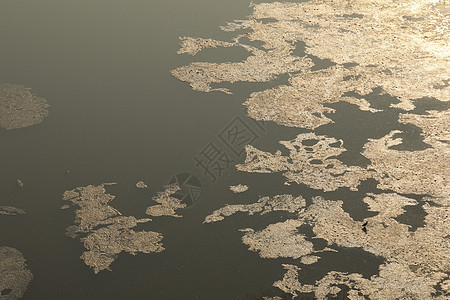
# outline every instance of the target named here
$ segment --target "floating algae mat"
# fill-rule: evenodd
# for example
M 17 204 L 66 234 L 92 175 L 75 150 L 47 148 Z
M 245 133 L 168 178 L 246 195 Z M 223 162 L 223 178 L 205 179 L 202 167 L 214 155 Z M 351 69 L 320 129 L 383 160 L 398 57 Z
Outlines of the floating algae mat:
M 182 202 L 177 198 L 171 196 L 181 189 L 177 184 L 172 184 L 166 187 L 165 191 L 161 192 L 155 197 L 154 196 L 153 200 L 160 204 L 148 207 L 145 214 L 152 216 L 165 216 L 182 217 L 179 215 L 177 215 L 175 210 L 185 208 L 186 204 Z
M 148 231 L 138 231 L 132 230 L 141 223 L 151 222 L 153 220 L 148 218 L 137 219 L 132 216 L 123 216 L 121 212 L 114 208 L 108 203 L 114 200 L 115 196 L 107 193 L 106 188 L 117 183 L 105 183 L 97 186 L 91 185 L 64 192 L 62 201 L 68 201 L 76 208 L 74 225 L 69 226 L 66 230 L 66 235 L 71 238 L 79 238 L 86 250 L 80 258 L 97 273 L 104 270 L 111 270 L 110 266 L 116 259 L 121 252 L 127 252 L 133 255 L 137 253 L 156 253 L 164 250 L 162 243 L 163 236 L 160 232 Z M 170 196 L 180 189 L 176 184 L 170 184 L 163 192 L 159 192 L 154 201 L 160 204 L 147 207 L 146 214 L 155 217 L 166 216 L 183 217 L 174 213 L 176 209 L 184 208 L 187 204 L 182 204 L 179 199 Z
M 10 206 L 0 206 L 0 215 L 8 215 L 12 216 L 25 214 L 27 213 L 23 210 L 22 209 Z
M 0 248 L 0 274 L 2 275 L 0 278 L 0 299 L 17 299 L 22 297 L 33 277 L 32 273 L 27 267 L 25 260 L 21 252 L 13 248 L 4 246 Z
M 47 101 L 43 98 L 35 96 L 30 92 L 30 89 L 18 84 L 10 84 L 0 83 L 0 126 L 8 130 L 17 129 L 27 127 L 41 123 L 48 115 L 48 106 Z
M 236 63 L 194 63 L 174 69 L 171 73 L 180 80 L 188 82 L 193 89 L 204 92 L 217 91 L 232 93 L 232 86 L 220 87 L 219 83 L 252 82 L 268 82 L 283 74 L 289 74 L 288 83 L 252 93 L 244 103 L 251 118 L 309 130 L 292 140 L 279 142 L 287 149 L 269 152 L 247 145 L 245 162 L 236 166 L 238 170 L 251 173 L 281 173 L 287 180 L 285 184 L 300 184 L 325 193 L 305 201 L 300 194 L 261 198 L 252 204 L 236 204 L 224 206 L 205 218 L 205 223 L 222 222 L 239 212 L 251 215 L 271 213 L 277 210 L 287 210 L 293 215 L 286 220 L 271 224 L 262 229 L 242 228 L 242 242 L 265 259 L 294 258 L 293 263 L 283 264 L 286 274 L 272 285 L 295 298 L 308 295 L 318 299 L 340 296 L 350 299 L 449 299 L 450 273 L 450 150 L 449 140 L 450 124 L 448 105 L 441 111 L 431 109 L 418 113 L 416 108 L 426 99 L 447 103 L 450 99 L 449 79 L 450 75 L 450 10 L 446 1 L 317 1 L 299 3 L 279 2 L 255 4 L 250 18 L 229 23 L 221 30 L 237 33 L 232 43 L 249 51 L 250 55 L 246 60 Z M 338 159 L 346 150 L 344 140 L 314 132 L 322 127 L 333 128 L 335 110 L 332 103 L 346 102 L 374 115 L 390 109 L 399 123 L 415 125 L 428 148 L 419 150 L 400 150 L 394 147 L 402 144 L 401 131 L 392 127 L 379 138 L 368 138 L 359 153 L 371 162 L 364 166 L 347 165 Z M 357 272 L 347 272 L 331 269 L 321 278 L 306 282 L 300 279 L 308 275 L 309 266 L 319 263 L 323 254 L 346 248 L 357 248 L 383 259 L 378 273 L 369 277 Z M 342 200 L 327 200 L 327 193 L 343 189 L 358 192 L 363 181 L 376 180 L 377 186 L 374 193 L 366 193 L 360 200 L 373 215 L 356 221 L 344 208 Z M 230 47 L 229 43 L 204 39 L 184 38 L 179 52 L 193 55 L 206 47 Z M 419 207 L 426 213 L 423 226 L 413 229 L 399 220 L 408 207 Z M 381 95 L 389 95 L 394 101 L 382 109 L 370 95 L 376 89 L 381 89 Z M 329 59 L 333 64 L 324 68 L 314 68 L 317 59 Z M 304 56 L 295 55 L 298 42 L 304 42 Z M 314 240 L 324 240 L 327 246 L 317 249 Z M 310 229 L 308 235 L 298 231 L 305 226 Z M 252 46 L 248 41 L 262 43 L 260 48 Z M 277 296 L 265 299 L 282 299 Z
M 137 219 L 132 216 L 123 216 L 118 210 L 107 204 L 115 198 L 113 195 L 106 193 L 105 187 L 112 184 L 108 183 L 97 186 L 80 187 L 76 189 L 64 192 L 63 201 L 69 201 L 77 207 L 75 224 L 67 228 L 66 235 L 72 238 L 79 238 L 86 250 L 81 257 L 87 265 L 93 268 L 95 273 L 108 269 L 121 252 L 127 252 L 134 255 L 138 252 L 148 253 L 155 252 L 159 252 L 164 250 L 161 243 L 162 235 L 159 233 L 151 231 L 141 231 L 137 232 L 132 229 L 140 223 L 149 222 L 151 219 Z
M 30 282 L 33 278 L 33 275 L 27 265 L 23 254 L 18 250 L 14 248 L 6 246 L 0 246 L 0 299 L 16 299 L 21 298 L 27 289 Z M 0 215 L 14 216 L 18 215 L 25 214 L 25 211 L 11 206 L 0 206 Z
M 106 6 L 87 1 L 59 4 L 44 0 L 37 3 L 6 1 L 0 5 L 0 128 L 0 299 L 273 299 L 388 299 L 450 299 L 450 3 L 442 0 L 372 0 L 230 1 L 162 2 L 136 1 L 131 4 L 114 1 Z

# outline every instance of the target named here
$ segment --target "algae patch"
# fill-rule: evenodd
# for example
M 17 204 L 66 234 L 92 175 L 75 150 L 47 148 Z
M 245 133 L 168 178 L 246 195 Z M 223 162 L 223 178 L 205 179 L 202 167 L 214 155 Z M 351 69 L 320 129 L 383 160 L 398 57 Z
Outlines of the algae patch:
M 234 46 L 234 43 L 230 43 L 221 41 L 219 41 L 212 39 L 208 39 L 188 37 L 182 37 L 181 39 L 180 37 L 181 43 L 181 47 L 177 52 L 177 54 L 185 54 L 194 55 L 198 53 L 200 51 L 205 48 L 230 47 Z
M 126 252 L 134 255 L 139 252 L 144 253 L 162 252 L 164 249 L 161 243 L 163 237 L 161 233 L 149 231 L 135 231 L 132 229 L 139 224 L 150 221 L 149 219 L 137 219 L 132 216 L 124 216 L 117 210 L 108 204 L 116 197 L 106 192 L 105 187 L 112 184 L 106 183 L 97 186 L 91 185 L 85 187 L 81 187 L 65 192 L 63 196 L 63 201 L 68 201 L 77 208 L 75 215 L 75 224 L 67 228 L 66 235 L 72 238 L 79 238 L 86 250 L 81 257 L 84 261 L 86 265 L 90 266 L 96 274 L 103 270 L 110 270 L 110 266 L 121 252 Z
M 255 82 L 266 82 L 274 79 L 277 75 L 306 69 L 312 66 L 312 62 L 307 58 L 301 58 L 294 56 L 288 55 L 289 49 L 285 51 L 277 51 L 267 52 L 248 45 L 236 44 L 241 46 L 253 54 L 244 61 L 235 63 L 223 63 L 219 64 L 215 63 L 198 62 L 172 70 L 172 75 L 178 79 L 189 83 L 194 90 L 207 92 L 214 91 L 221 91 L 227 93 L 232 92 L 225 88 L 211 88 L 211 83 L 217 83 L 228 82 L 232 83 L 240 81 Z M 187 52 L 184 46 L 181 50 Z M 192 51 L 199 51 L 197 47 L 196 49 Z
M 0 248 L 0 299 L 18 299 L 22 297 L 26 290 L 30 282 L 33 278 L 33 276 L 26 264 L 26 261 L 21 252 L 13 248 L 4 246 Z
M 363 299 L 364 295 L 372 299 L 401 299 L 409 297 L 413 299 L 425 299 L 440 298 L 432 296 L 436 293 L 436 286 L 444 280 L 448 280 L 450 267 L 450 241 L 446 237 L 449 233 L 448 207 L 432 207 L 427 204 L 423 205 L 427 214 L 424 227 L 412 232 L 408 231 L 408 226 L 397 222 L 394 218 L 404 212 L 402 206 L 418 204 L 415 200 L 392 193 L 372 195 L 364 199 L 371 211 L 378 212 L 378 215 L 364 219 L 367 225 L 366 234 L 361 229 L 361 222 L 353 220 L 342 208 L 342 201 L 329 201 L 319 197 L 313 199 L 313 204 L 307 208 L 305 212 L 299 215 L 300 219 L 312 226 L 315 237 L 325 239 L 329 245 L 336 245 L 342 247 L 357 247 L 386 259 L 386 263 L 380 266 L 380 272 L 369 279 L 363 278 L 361 274 L 355 273 L 350 274 L 332 271 L 313 285 L 304 285 L 292 278 L 299 269 L 289 267 L 284 279 L 275 283 L 276 286 L 291 294 L 314 292 L 317 299 L 324 299 L 328 296 L 335 296 L 340 290 L 339 285 L 345 285 L 350 288 L 349 295 L 356 297 L 351 299 Z
M 436 297 L 439 287 L 445 293 L 449 293 L 448 285 L 450 265 L 450 226 L 448 216 L 449 211 L 448 203 L 425 203 L 423 207 L 427 214 L 424 227 L 411 231 L 408 225 L 399 223 L 394 218 L 404 213 L 404 206 L 418 205 L 416 200 L 393 193 L 371 194 L 362 200 L 369 205 L 369 210 L 378 214 L 358 222 L 342 209 L 343 201 L 331 201 L 319 196 L 313 198 L 310 206 L 297 212 L 297 217 L 286 221 L 268 225 L 265 229 L 257 231 L 249 228 L 240 230 L 245 232 L 242 241 L 253 251 L 258 251 L 263 258 L 277 258 L 281 257 L 300 258 L 300 263 L 307 265 L 316 263 L 320 257 L 311 254 L 330 250 L 329 248 L 315 250 L 312 243 L 296 229 L 304 224 L 311 227 L 313 234 L 312 238 L 325 240 L 329 246 L 352 248 L 360 248 L 386 260 L 380 267 L 379 273 L 368 279 L 357 273 L 350 273 L 331 271 L 313 284 L 302 284 L 298 279 L 298 275 L 303 269 L 295 265 L 284 265 L 287 271 L 282 280 L 275 282 L 274 286 L 295 297 L 304 293 L 313 293 L 318 300 L 336 296 L 340 292 L 343 285 L 347 286 L 350 299 L 401 299 L 410 297 L 414 299 L 445 299 L 445 297 Z M 360 230 L 363 226 L 367 226 L 367 231 Z
M 289 150 L 289 156 L 283 156 L 279 150 L 274 154 L 259 150 L 249 144 L 246 148 L 247 155 L 244 163 L 236 166 L 238 170 L 247 172 L 264 173 L 283 172 L 283 175 L 288 179 L 287 183 L 291 182 L 302 183 L 314 189 L 321 189 L 325 191 L 333 191 L 341 187 L 348 187 L 352 190 L 356 190 L 361 181 L 372 176 L 369 172 L 357 166 L 347 166 L 337 159 L 335 157 L 347 150 L 342 145 L 344 141 L 324 136 L 318 136 L 312 132 L 298 135 L 296 139 L 289 141 L 283 141 L 279 143 L 283 145 Z M 308 145 L 309 141 L 313 145 Z
M 246 185 L 238 184 L 240 185 L 230 186 L 230 190 L 234 193 L 242 193 L 248 190 L 248 186 Z
M 8 215 L 12 216 L 17 215 L 22 215 L 27 213 L 23 210 L 15 207 L 9 206 L 0 206 L 0 215 Z
M 450 101 L 450 53 L 448 49 L 450 24 L 448 2 L 429 0 L 406 1 L 378 0 L 340 1 L 312 0 L 300 3 L 278 2 L 255 4 L 248 19 L 231 22 L 221 30 L 237 33 L 232 43 L 224 42 L 224 48 L 231 45 L 246 48 L 252 55 L 239 63 L 194 63 L 174 69 L 171 73 L 180 80 L 188 82 L 194 90 L 232 92 L 219 84 L 226 82 L 270 82 L 283 73 L 289 75 L 288 83 L 253 92 L 245 102 L 250 117 L 287 126 L 314 130 L 326 124 L 333 128 L 333 109 L 329 104 L 345 101 L 377 115 L 381 97 L 373 98 L 374 89 L 381 90 L 380 95 L 388 94 L 394 101 L 384 110 L 397 116 L 398 110 L 409 111 L 398 114 L 398 123 L 414 125 L 421 129 L 423 140 L 431 147 L 418 151 L 402 151 L 395 147 L 402 144 L 399 128 L 388 128 L 388 133 L 379 135 L 375 127 L 360 153 L 369 160 L 368 167 L 348 165 L 339 160 L 339 155 L 347 151 L 342 140 L 312 132 L 299 134 L 294 140 L 279 142 L 288 150 L 288 154 L 266 152 L 247 145 L 245 162 L 236 167 L 241 171 L 255 173 L 281 173 L 286 179 L 286 184 L 293 182 L 326 192 L 348 189 L 357 191 L 362 181 L 375 178 L 378 187 L 360 198 L 374 216 L 357 221 L 343 209 L 343 201 L 325 200 L 326 196 L 313 198 L 310 206 L 304 204 L 293 209 L 296 217 L 270 225 L 260 231 L 244 227 L 242 240 L 251 250 L 266 258 L 290 257 L 299 261 L 285 265 L 286 275 L 273 285 L 294 296 L 312 292 L 317 300 L 344 295 L 351 299 L 447 299 L 450 294 L 449 209 L 450 190 L 449 111 L 428 110 L 424 115 L 415 114 L 415 106 L 428 97 L 444 102 Z M 302 284 L 297 277 L 320 259 L 308 238 L 325 240 L 329 247 L 357 248 L 384 259 L 378 273 L 368 278 L 359 273 L 349 273 L 331 270 L 312 284 Z M 228 205 L 215 211 L 205 218 L 205 223 L 217 222 L 238 212 L 254 215 L 274 211 L 271 205 L 273 198 L 266 197 L 253 204 Z M 418 207 L 426 213 L 423 227 L 414 228 L 397 220 L 409 207 Z M 181 50 L 194 54 L 206 47 L 221 47 L 220 41 L 192 40 L 192 50 Z M 311 227 L 313 237 L 307 237 L 297 230 L 302 225 Z M 315 63 L 320 60 L 328 60 L 335 65 L 323 67 Z M 246 43 L 263 42 L 258 49 Z M 297 198 L 291 195 L 288 202 Z
M 148 207 L 146 211 L 147 215 L 158 217 L 163 216 L 182 217 L 179 215 L 177 215 L 176 210 L 187 207 L 187 205 L 177 198 L 173 197 L 176 192 L 180 190 L 179 184 L 172 184 L 167 186 L 163 192 L 159 192 L 157 196 L 153 197 L 153 200 L 159 204 Z
M 140 189 L 146 189 L 148 187 L 143 181 L 139 181 L 136 183 L 136 187 Z
M 261 215 L 271 212 L 276 211 L 286 211 L 292 213 L 298 212 L 305 207 L 306 203 L 303 197 L 294 197 L 291 195 L 286 194 L 282 195 L 278 195 L 273 197 L 263 197 L 259 199 L 256 203 L 245 205 L 228 205 L 215 211 L 211 214 L 206 217 L 204 223 L 208 223 L 217 222 L 222 220 L 226 217 L 230 216 L 238 212 L 245 212 L 251 215 L 258 213 Z
M 277 2 L 253 5 L 253 14 L 244 20 L 237 20 L 222 27 L 222 30 L 237 33 L 232 43 L 210 39 L 184 38 L 179 52 L 194 55 L 203 48 L 239 46 L 249 51 L 253 55 L 241 62 L 221 64 L 198 62 L 177 68 L 171 72 L 179 80 L 188 82 L 194 90 L 231 92 L 225 88 L 211 88 L 210 83 L 219 84 L 223 82 L 267 82 L 282 74 L 290 74 L 289 84 L 253 93 L 245 103 L 250 116 L 258 120 L 270 120 L 282 125 L 314 129 L 331 121 L 324 113 L 334 112 L 323 104 L 345 101 L 358 105 L 361 110 L 376 112 L 364 98 L 359 99 L 345 96 L 345 92 L 356 92 L 363 96 L 372 92 L 374 88 L 381 87 L 383 92 L 397 98 L 399 102 L 390 106 L 405 110 L 412 110 L 415 106 L 411 100 L 430 97 L 443 101 L 450 101 L 450 88 L 447 83 L 450 77 L 450 64 L 448 47 L 450 26 L 448 5 L 445 1 L 441 2 L 423 0 L 412 3 L 408 1 L 375 0 L 363 0 L 351 2 L 315 0 L 301 3 Z M 325 69 L 315 70 L 312 58 L 333 61 L 336 65 Z M 304 43 L 304 53 L 297 56 L 297 46 L 299 42 Z M 244 41 L 264 43 L 257 49 Z M 270 19 L 274 21 L 264 24 L 263 19 Z
M 360 99 L 352 97 L 344 96 L 345 92 L 357 91 L 363 94 L 370 93 L 371 89 L 364 86 L 365 82 L 357 72 L 340 66 L 334 66 L 324 70 L 311 71 L 307 70 L 299 74 L 292 75 L 289 81 L 290 85 L 283 85 L 259 92 L 252 93 L 244 104 L 248 109 L 249 116 L 257 120 L 272 121 L 278 124 L 286 126 L 313 129 L 332 122 L 330 118 L 324 115 L 327 113 L 333 113 L 334 109 L 324 106 L 324 104 L 333 103 L 341 101 L 345 101 L 358 106 L 362 110 L 376 113 L 378 110 L 370 107 L 370 104 L 364 98 Z
M 250 228 L 240 230 L 246 233 L 242 238 L 243 243 L 247 245 L 251 251 L 258 251 L 260 256 L 263 258 L 269 258 L 290 257 L 296 259 L 306 255 L 311 254 L 314 250 L 312 242 L 306 240 L 306 237 L 298 232 L 297 228 L 301 226 L 302 222 L 298 220 L 293 220 L 291 219 L 283 222 L 271 224 L 261 231 L 256 231 Z
M 418 124 L 425 127 L 425 140 L 434 146 L 421 151 L 402 151 L 391 149 L 391 147 L 402 143 L 402 138 L 394 138 L 395 134 L 402 133 L 396 129 L 380 139 L 370 139 L 365 145 L 362 154 L 372 162 L 368 167 L 347 166 L 335 157 L 347 150 L 342 145 L 343 141 L 324 136 L 318 136 L 313 133 L 299 134 L 295 140 L 279 142 L 289 150 L 289 155 L 284 157 L 279 150 L 273 154 L 259 150 L 252 146 L 246 146 L 246 158 L 244 163 L 237 165 L 237 170 L 255 173 L 267 173 L 282 172 L 289 182 L 301 183 L 315 189 L 320 189 L 324 191 L 332 191 L 345 186 L 356 191 L 362 180 L 373 178 L 379 181 L 378 188 L 406 194 L 422 194 L 437 197 L 448 197 L 450 193 L 450 152 L 446 143 L 448 123 L 440 117 L 439 121 L 435 121 L 432 127 L 426 123 Z M 403 116 L 403 122 L 417 122 L 417 116 L 413 120 L 409 114 Z M 313 145 L 306 144 L 307 141 L 313 141 Z
M 412 124 L 422 129 L 422 135 L 424 138 L 424 142 L 425 142 L 437 148 L 441 148 L 442 150 L 447 151 L 446 148 L 450 143 L 450 110 L 442 111 L 436 111 L 433 110 L 429 111 L 428 110 L 426 115 L 408 114 L 399 114 L 399 122 L 407 124 Z
M 4 83 L 0 85 L 0 126 L 8 130 L 17 129 L 27 127 L 41 123 L 48 115 L 48 106 L 47 101 L 43 98 L 35 96 L 30 92 L 30 89 L 21 85 Z
M 394 130 L 387 135 L 380 139 L 370 140 L 364 147 L 363 155 L 368 158 L 371 162 L 367 169 L 375 171 L 374 178 L 380 182 L 377 188 L 394 190 L 399 193 L 422 194 L 429 195 L 435 197 L 450 197 L 450 151 L 445 143 L 430 142 L 435 146 L 421 151 L 400 151 L 389 148 L 402 143 L 401 138 L 394 138 L 395 134 L 402 132 Z M 430 141 L 431 138 L 426 139 Z

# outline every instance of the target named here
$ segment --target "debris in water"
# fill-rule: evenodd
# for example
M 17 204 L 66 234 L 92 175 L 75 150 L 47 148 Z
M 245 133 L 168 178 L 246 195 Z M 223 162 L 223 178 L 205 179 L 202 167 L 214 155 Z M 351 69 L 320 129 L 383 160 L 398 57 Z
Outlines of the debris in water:
M 238 184 L 240 185 L 230 186 L 230 190 L 234 192 L 235 193 L 240 193 L 244 192 L 248 190 L 248 186 L 246 185 Z
M 9 206 L 0 206 L 0 215 L 10 215 L 10 216 L 26 214 L 27 213 L 23 210 L 15 207 Z
M 136 183 L 136 187 L 140 189 L 146 189 L 148 186 L 142 181 L 140 181 Z

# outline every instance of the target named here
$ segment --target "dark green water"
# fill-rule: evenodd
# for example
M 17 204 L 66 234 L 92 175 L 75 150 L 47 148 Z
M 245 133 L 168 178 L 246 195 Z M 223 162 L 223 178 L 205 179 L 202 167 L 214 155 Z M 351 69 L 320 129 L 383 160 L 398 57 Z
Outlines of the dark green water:
M 227 204 L 256 202 L 260 196 L 288 193 L 305 197 L 309 203 L 311 196 L 323 194 L 301 185 L 283 186 L 284 179 L 280 174 L 263 175 L 239 173 L 231 166 L 213 181 L 193 161 L 210 142 L 221 144 L 220 135 L 235 118 L 253 130 L 255 146 L 267 151 L 281 148 L 277 141 L 293 138 L 304 130 L 268 124 L 260 127 L 245 115 L 242 104 L 251 92 L 286 82 L 286 76 L 265 84 L 235 84 L 232 95 L 196 92 L 171 76 L 170 70 L 194 61 L 240 61 L 247 55 L 238 49 L 207 50 L 196 58 L 176 54 L 181 35 L 229 40 L 233 35 L 219 30 L 219 26 L 234 19 L 243 18 L 251 12 L 247 1 L 181 1 L 177 0 L 163 1 L 30 1 L 2 0 L 0 4 L 0 82 L 23 84 L 51 104 L 49 117 L 40 125 L 12 131 L 0 130 L 0 205 L 18 206 L 28 212 L 24 216 L 0 217 L 0 246 L 15 247 L 23 253 L 34 276 L 24 299 L 254 299 L 261 296 L 284 295 L 271 285 L 285 274 L 280 262 L 293 263 L 291 259 L 270 260 L 261 258 L 241 243 L 239 229 L 249 227 L 257 229 L 289 217 L 286 213 L 249 217 L 240 214 L 216 224 L 203 225 L 204 216 Z M 145 216 L 145 208 L 152 203 L 151 199 L 175 175 L 184 172 L 195 174 L 200 180 L 203 191 L 197 204 L 180 212 L 183 219 L 162 218 L 141 226 L 142 229 L 163 232 L 166 251 L 156 254 L 120 255 L 112 265 L 112 272 L 105 271 L 95 276 L 79 257 L 83 251 L 81 242 L 65 237 L 65 228 L 73 223 L 73 210 L 60 211 L 62 193 L 75 187 L 114 181 L 120 183 L 108 190 L 117 197 L 112 204 L 125 215 Z M 367 137 L 379 138 L 388 132 L 396 116 L 386 115 L 386 121 L 372 120 L 378 127 L 360 127 L 368 120 L 365 113 L 347 104 L 337 104 L 334 118 L 338 127 L 324 127 L 317 132 L 343 138 L 353 155 L 342 158 L 349 164 L 365 164 L 358 154 Z M 310 267 L 311 278 L 300 278 L 306 283 L 313 282 L 331 270 L 366 272 L 366 276 L 377 273 L 380 259 L 358 250 L 345 250 L 326 254 L 319 263 Z M 362 219 L 367 214 L 365 205 L 361 203 L 362 192 L 337 191 L 328 194 L 330 199 L 344 199 L 346 209 L 356 219 Z M 233 195 L 227 187 L 238 183 L 248 184 L 251 190 L 241 195 Z M 234 164 L 243 161 L 243 155 L 234 154 L 222 143 L 222 150 L 229 152 Z M 140 179 L 150 186 L 150 190 L 139 190 L 134 186 Z M 367 181 L 361 191 L 375 191 L 375 184 Z M 419 136 L 413 127 L 408 127 L 412 141 Z M 16 179 L 24 181 L 24 187 L 19 189 Z

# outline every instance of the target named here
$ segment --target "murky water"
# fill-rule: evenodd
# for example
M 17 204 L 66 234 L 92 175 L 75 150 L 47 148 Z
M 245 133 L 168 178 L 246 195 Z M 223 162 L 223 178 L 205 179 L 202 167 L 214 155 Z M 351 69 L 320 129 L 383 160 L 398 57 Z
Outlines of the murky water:
M 0 82 L 21 84 L 32 89 L 32 93 L 45 98 L 50 105 L 48 118 L 38 125 L 14 131 L 0 130 L 0 204 L 18 207 L 26 211 L 25 215 L 0 217 L 0 245 L 20 249 L 34 276 L 23 299 L 254 299 L 264 296 L 288 296 L 271 284 L 283 277 L 282 263 L 294 263 L 290 258 L 262 259 L 241 242 L 241 228 L 251 227 L 256 230 L 292 217 L 287 211 L 252 217 L 238 214 L 225 222 L 203 225 L 204 218 L 213 211 L 228 204 L 255 203 L 260 196 L 272 196 L 285 193 L 303 196 L 309 205 L 311 197 L 325 194 L 301 184 L 283 185 L 285 179 L 279 174 L 251 174 L 237 171 L 234 166 L 245 159 L 244 144 L 250 143 L 259 149 L 272 152 L 281 148 L 278 141 L 291 139 L 308 130 L 281 126 L 271 122 L 257 122 L 247 117 L 243 103 L 252 92 L 287 83 L 288 75 L 282 75 L 267 83 L 234 83 L 232 95 L 197 92 L 171 75 L 169 71 L 193 61 L 222 62 L 242 61 L 250 54 L 237 47 L 204 50 L 194 58 L 176 53 L 182 36 L 214 37 L 219 40 L 230 40 L 234 34 L 220 30 L 219 26 L 234 19 L 244 18 L 252 12 L 247 1 L 54 1 L 7 1 L 0 2 Z M 104 271 L 96 275 L 79 259 L 84 249 L 78 240 L 66 237 L 65 228 L 73 224 L 74 209 L 61 210 L 63 192 L 77 187 L 110 182 L 119 183 L 106 189 L 117 198 L 111 204 L 123 214 L 144 218 L 146 208 L 153 203 L 152 198 L 179 174 L 187 173 L 198 178 L 195 184 L 202 192 L 193 205 L 181 210 L 182 218 L 161 218 L 139 225 L 138 229 L 163 232 L 165 252 L 133 255 L 122 253 L 111 266 L 112 272 Z M 338 158 L 348 165 L 366 166 L 370 162 L 360 154 L 368 138 L 381 138 L 394 129 L 402 130 L 403 150 L 421 150 L 427 148 L 417 126 L 398 123 L 398 111 L 388 111 L 375 115 L 347 103 L 327 104 L 337 111 L 329 116 L 335 123 L 320 127 L 316 132 L 344 140 L 347 151 Z M 384 259 L 355 248 L 343 248 L 336 252 L 324 253 L 318 263 L 303 268 L 308 275 L 298 278 L 304 283 L 312 283 L 332 270 L 361 273 L 367 278 L 376 273 Z M 343 207 L 356 221 L 372 215 L 361 200 L 367 192 L 381 193 L 373 179 L 363 181 L 358 191 L 343 189 L 327 193 L 328 200 L 344 200 Z M 201 159 L 216 149 L 225 161 L 224 169 L 202 169 Z M 423 225 L 424 211 L 419 209 L 409 209 L 401 221 L 414 227 Z M 365 98 L 376 108 L 386 109 L 393 99 L 375 92 Z M 247 131 L 241 143 L 231 142 L 229 132 L 237 127 Z M 229 185 L 246 184 L 251 188 L 243 194 L 232 194 Z M 315 59 L 316 68 L 328 68 L 328 61 Z M 437 102 L 430 100 L 421 111 L 437 108 Z M 135 185 L 142 179 L 150 188 L 138 189 Z M 323 248 L 324 240 L 315 239 L 314 247 Z M 23 188 L 17 185 L 18 178 L 24 183 Z

